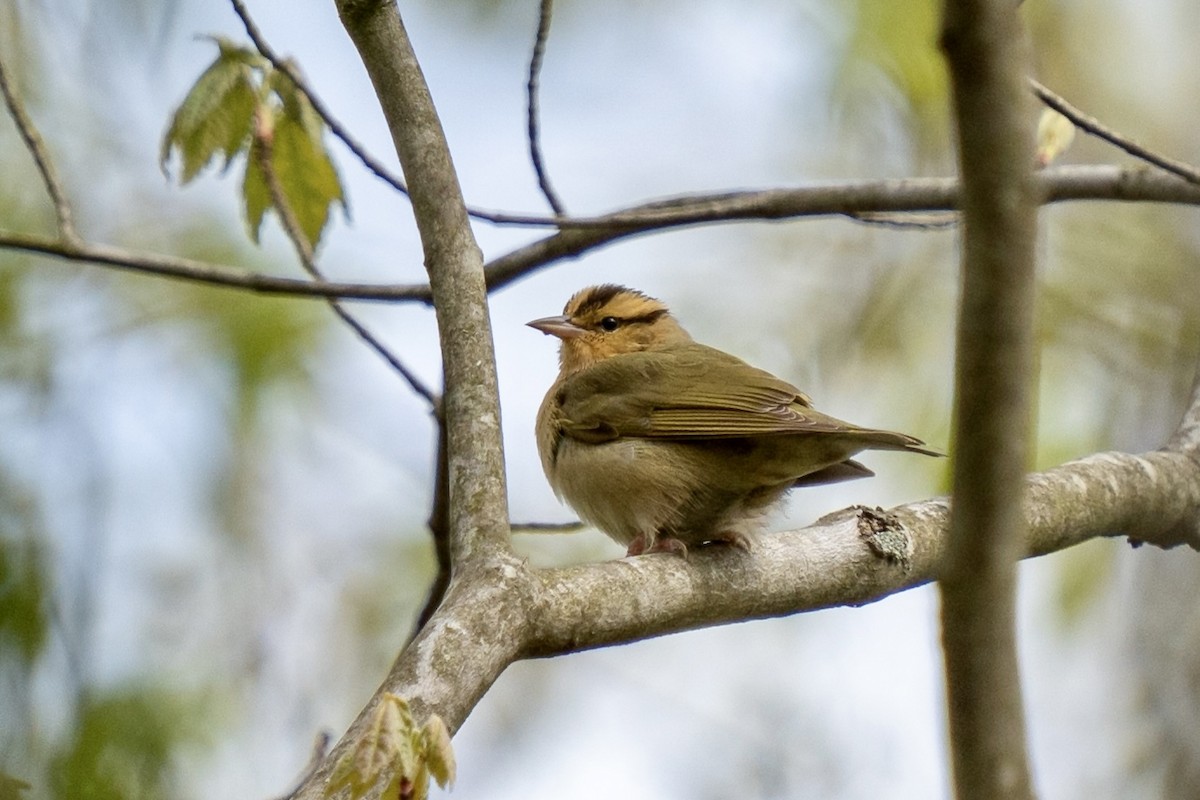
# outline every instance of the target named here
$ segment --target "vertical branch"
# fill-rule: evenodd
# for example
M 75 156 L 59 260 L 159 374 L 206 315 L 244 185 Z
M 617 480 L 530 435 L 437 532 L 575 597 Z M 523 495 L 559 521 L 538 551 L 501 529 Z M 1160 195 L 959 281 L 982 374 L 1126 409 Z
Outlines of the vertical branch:
M 550 28 L 553 4 L 553 0 L 540 0 L 539 13 L 539 21 L 530 63 L 527 84 L 527 126 L 530 156 L 540 189 L 557 216 L 566 215 L 565 207 L 552 186 L 546 171 L 540 145 L 539 114 L 539 89 L 540 73 Z
M 1033 351 L 1036 207 L 1033 136 L 1028 123 L 1026 83 L 1028 56 L 1016 5 L 1009 0 L 945 0 L 942 43 L 950 68 L 962 187 L 961 206 L 964 222 L 962 298 L 957 332 L 955 461 L 950 535 L 944 572 L 939 576 L 953 774 L 958 800 L 1020 799 L 1033 797 L 1027 753 L 1015 633 L 1016 562 L 1024 539 L 1023 482 L 1029 436 Z
M 505 552 L 509 549 L 507 503 L 495 363 L 481 253 L 475 241 L 445 136 L 422 72 L 394 2 L 382 0 L 337 0 L 339 14 L 363 61 L 381 105 L 407 181 L 425 257 L 438 324 L 445 379 L 443 406 L 448 448 L 450 550 L 456 570 L 474 557 Z
M 449 586 L 452 566 L 449 540 L 449 482 L 447 428 L 444 420 L 439 419 L 436 455 L 436 467 L 433 500 L 428 525 L 434 543 L 437 566 L 437 572 L 431 585 L 424 604 L 410 635 L 410 642 L 421 631 L 439 607 Z

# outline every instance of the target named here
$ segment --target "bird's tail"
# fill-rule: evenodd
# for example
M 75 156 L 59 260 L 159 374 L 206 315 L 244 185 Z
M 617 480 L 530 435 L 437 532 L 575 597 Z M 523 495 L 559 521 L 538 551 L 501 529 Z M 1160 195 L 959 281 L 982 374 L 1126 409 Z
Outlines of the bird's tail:
M 944 457 L 946 453 L 927 447 L 925 442 L 915 437 L 900 433 L 891 431 L 862 429 L 861 434 L 862 438 L 869 443 L 867 448 L 879 450 L 892 450 L 916 453 L 934 457 Z

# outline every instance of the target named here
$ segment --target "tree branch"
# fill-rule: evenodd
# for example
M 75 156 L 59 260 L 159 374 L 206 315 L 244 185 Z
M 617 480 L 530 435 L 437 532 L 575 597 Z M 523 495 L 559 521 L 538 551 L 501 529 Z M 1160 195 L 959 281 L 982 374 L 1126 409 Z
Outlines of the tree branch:
M 451 581 L 453 564 L 450 548 L 449 473 L 447 430 L 444 419 L 438 419 L 438 435 L 435 456 L 435 472 L 430 516 L 427 523 L 433 542 L 437 570 L 410 636 L 410 641 L 424 628 L 443 601 Z
M 541 190 L 556 216 L 564 216 L 566 212 L 565 207 L 551 184 L 544 164 L 540 143 L 539 118 L 539 88 L 540 72 L 542 64 L 552 16 L 553 0 L 539 0 L 539 20 L 530 62 L 527 83 L 527 132 L 531 161 Z
M 487 304 L 482 255 L 474 239 L 441 124 L 395 4 L 378 0 L 337 0 L 339 14 L 362 59 L 376 91 L 410 189 L 410 196 L 422 243 L 438 325 L 445 381 L 443 406 L 447 428 L 451 556 L 455 569 L 465 569 L 490 557 L 502 558 L 509 553 L 508 515 L 495 362 Z
M 373 156 L 367 150 L 332 113 L 328 107 L 302 77 L 290 61 L 278 55 L 269 44 L 254 22 L 242 0 L 230 0 L 233 9 L 242 22 L 247 35 L 259 53 L 270 62 L 275 69 L 286 76 L 308 100 L 310 104 L 336 137 L 345 145 L 367 170 L 402 194 L 409 195 L 408 188 L 402 180 Z M 467 212 L 473 217 L 497 224 L 517 224 L 553 226 L 557 223 L 553 217 L 508 214 L 467 207 Z
M 1193 184 L 1200 184 L 1200 170 L 1186 163 L 1161 155 L 1106 126 L 1097 119 L 1085 113 L 1034 79 L 1029 79 L 1029 83 L 1037 97 L 1048 106 L 1066 117 L 1080 129 L 1109 143 L 1137 158 L 1175 175 Z
M 274 207 L 287 237 L 292 242 L 303 269 L 314 279 L 324 281 L 325 277 L 316 263 L 315 252 L 291 206 L 275 171 L 272 157 L 273 147 L 273 134 L 268 123 L 260 117 L 256 120 L 255 141 L 251 148 L 251 157 L 256 158 L 261 169 Z M 345 309 L 341 300 L 327 296 L 326 301 L 333 312 L 369 347 L 385 360 L 388 365 L 403 378 L 412 390 L 426 401 L 436 419 L 442 419 L 442 399 L 414 373 L 371 332 Z
M 428 285 L 389 285 L 314 281 L 270 276 L 249 272 L 244 268 L 232 265 L 217 264 L 170 255 L 138 251 L 103 244 L 87 243 L 71 244 L 49 237 L 0 230 L 0 249 L 37 253 L 65 260 L 85 263 L 157 277 L 202 283 L 214 286 L 266 294 L 321 299 L 329 297 L 382 301 L 399 301 L 403 300 L 428 302 Z
M 3 96 L 6 107 L 17 128 L 19 134 L 34 162 L 53 205 L 60 239 L 71 246 L 79 243 L 79 237 L 74 226 L 72 210 L 45 143 L 26 110 L 4 60 L 0 57 L 0 92 Z
M 623 239 L 665 229 L 717 223 L 784 220 L 837 215 L 855 217 L 863 214 L 944 211 L 958 208 L 957 182 L 951 178 L 917 178 L 783 189 L 756 190 L 709 195 L 692 195 L 636 205 L 604 216 L 561 220 L 563 230 L 489 261 L 484 268 L 488 290 L 496 290 L 535 271 Z M 370 284 L 300 280 L 249 273 L 242 268 L 92 243 L 69 244 L 54 238 L 0 230 L 0 249 L 18 250 L 160 277 L 185 280 L 258 293 L 313 298 L 333 297 L 375 301 L 432 303 L 429 284 Z M 1200 205 L 1200 187 L 1151 169 L 1125 169 L 1109 166 L 1071 166 L 1046 169 L 1036 177 L 1043 202 L 1096 201 L 1145 202 Z
M 957 332 L 953 482 L 954 504 L 940 582 L 942 633 L 955 796 L 961 800 L 1031 800 L 1034 796 L 1027 750 L 1016 640 L 1016 563 L 1025 545 L 1024 497 L 1034 365 L 1035 242 L 1037 206 L 1033 138 L 1027 124 L 1027 95 L 1022 78 L 1028 72 L 1029 58 L 1017 7 L 1009 0 L 946 0 L 941 41 L 950 70 L 961 182 L 960 205 L 964 226 L 962 263 L 963 285 Z
M 373 699 L 298 796 L 307 800 L 321 799 L 325 781 L 340 755 L 356 743 L 383 691 L 407 697 L 419 718 L 435 712 L 455 731 L 509 662 L 526 657 L 547 657 L 710 626 L 835 607 L 864 605 L 940 578 L 947 546 L 948 500 L 940 498 L 898 507 L 882 515 L 848 510 L 833 514 L 806 528 L 763 536 L 750 554 L 721 547 L 697 548 L 686 561 L 669 555 L 645 556 L 534 572 L 522 564 L 502 565 L 455 583 L 430 622 L 400 656 Z M 1188 453 L 1166 450 L 1139 455 L 1101 453 L 1028 477 L 1023 556 L 1044 556 L 1098 537 L 1119 536 L 1166 546 L 1177 544 L 1176 532 L 1185 526 L 1200 532 L 1200 463 Z M 887 560 L 869 545 L 879 517 L 905 542 L 902 559 Z M 1189 442 L 1200 437 L 1200 395 L 1190 415 L 1193 427 Z M 1190 542 L 1200 550 L 1200 535 Z
M 280 57 L 269 44 L 254 22 L 242 0 L 230 0 L 232 8 L 242 22 L 247 35 L 258 52 L 271 63 L 273 68 L 287 77 L 308 100 L 310 104 L 336 137 L 355 155 L 367 170 L 404 195 L 408 195 L 408 190 L 402 179 L 395 175 L 369 153 L 338 120 L 287 59 Z

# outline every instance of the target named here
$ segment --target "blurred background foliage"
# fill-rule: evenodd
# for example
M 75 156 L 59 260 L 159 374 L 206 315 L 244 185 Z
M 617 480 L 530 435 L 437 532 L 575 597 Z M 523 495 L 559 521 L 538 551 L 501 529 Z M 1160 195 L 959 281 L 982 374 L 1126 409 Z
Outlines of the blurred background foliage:
M 425 407 L 316 302 L 267 298 L 0 251 L 0 771 L 30 784 L 30 797 L 144 798 L 279 795 L 300 768 L 319 728 L 340 729 L 370 692 L 410 627 L 434 568 L 426 533 L 433 436 Z M 738 626 L 510 669 L 457 737 L 462 796 L 569 796 L 686 797 L 927 797 L 944 791 L 933 600 L 919 591 L 874 607 Z M 583 4 L 560 0 L 547 53 L 542 104 L 547 162 L 572 211 L 600 210 L 678 191 L 951 172 L 945 72 L 936 45 L 938 4 L 873 0 Z M 552 347 L 521 328 L 587 282 L 624 281 L 665 298 L 696 335 L 797 381 L 834 414 L 947 442 L 957 281 L 953 231 L 896 231 L 831 219 L 686 231 L 627 242 L 514 285 L 493 302 L 514 519 L 565 520 L 541 478 L 529 433 L 535 407 L 555 368 Z M 87 238 L 288 275 L 300 273 L 272 218 L 257 249 L 244 236 L 235 179 L 206 176 L 181 191 L 157 172 L 157 145 L 173 110 L 212 56 L 200 33 L 245 38 L 227 6 L 195 0 L 15 0 L 0 7 L 0 50 L 53 152 Z M 1024 567 L 1023 617 L 1035 762 L 1048 797 L 1190 797 L 1195 785 L 1200 653 L 1192 553 L 1131 553 L 1116 542 L 1098 542 Z M 1079 203 L 1042 210 L 1038 468 L 1098 450 L 1155 448 L 1173 428 L 1200 353 L 1199 238 L 1192 209 Z M 1026 2 L 1040 80 L 1117 128 L 1174 157 L 1200 162 L 1194 119 L 1200 63 L 1189 57 L 1200 23 L 1186 0 L 1090 3 Z M 446 125 L 470 202 L 518 211 L 543 207 L 524 157 L 522 92 L 537 3 L 508 0 L 425 1 L 403 7 Z M 250 4 L 265 32 L 379 157 L 392 153 L 372 95 L 328 1 L 289 9 Z M 322 265 L 339 278 L 405 282 L 423 278 L 407 207 L 334 147 L 356 220 L 335 220 L 322 248 Z M 942 467 L 880 458 L 875 481 L 796 498 L 785 524 L 799 524 L 847 503 L 889 504 L 945 491 Z M 0 125 L 0 229 L 47 232 L 54 220 L 31 163 L 7 118 Z M 432 315 L 425 309 L 358 305 L 360 314 L 432 385 L 439 375 Z M 517 546 L 537 564 L 615 557 L 612 543 L 593 533 L 517 537 Z M 1082 136 L 1064 161 L 1128 163 L 1126 157 Z M 480 227 L 484 252 L 493 257 L 537 234 Z

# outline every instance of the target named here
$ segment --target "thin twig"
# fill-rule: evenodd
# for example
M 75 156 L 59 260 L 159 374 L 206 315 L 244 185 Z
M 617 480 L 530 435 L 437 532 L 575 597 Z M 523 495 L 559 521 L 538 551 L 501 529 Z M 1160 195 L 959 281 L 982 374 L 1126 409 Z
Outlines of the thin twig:
M 325 280 L 324 275 L 316 264 L 313 249 L 285 195 L 272 163 L 272 145 L 270 131 L 264 131 L 261 120 L 256 120 L 255 143 L 252 147 L 252 155 L 256 155 L 272 200 L 286 234 L 293 244 L 303 268 L 316 280 Z M 377 338 L 346 310 L 338 299 L 330 297 L 327 301 L 334 313 L 354 331 L 356 335 L 384 359 L 409 385 L 414 392 L 426 400 L 435 416 L 440 420 L 442 416 L 442 398 L 429 387 Z
M 25 109 L 14 81 L 4 61 L 0 57 L 0 93 L 26 147 L 34 161 L 45 188 L 53 204 L 59 235 L 64 242 L 74 245 L 80 241 L 74 225 L 72 211 L 63 186 L 59 179 L 44 141 Z
M 290 61 L 282 57 L 271 47 L 250 15 L 242 0 L 230 0 L 231 6 L 242 22 L 248 36 L 259 53 L 270 62 L 273 68 L 287 77 L 306 98 L 331 131 L 363 165 L 367 170 L 399 192 L 407 196 L 409 192 L 404 180 L 386 167 L 383 163 L 370 154 L 366 149 L 333 114 L 329 108 L 303 78 Z M 557 225 L 555 218 L 538 215 L 512 214 L 468 207 L 468 212 L 472 217 L 496 224 L 552 227 Z
M 553 0 L 540 0 L 539 20 L 529 68 L 527 86 L 527 126 L 530 156 L 540 189 L 557 216 L 566 216 L 565 207 L 550 182 L 541 151 L 539 121 L 539 93 L 540 73 L 551 23 Z
M 1200 170 L 1186 163 L 1163 156 L 1115 131 L 1071 104 L 1036 80 L 1030 78 L 1029 83 L 1036 96 L 1044 103 L 1072 121 L 1076 126 L 1088 133 L 1106 141 L 1133 156 L 1160 168 L 1194 184 L 1200 184 Z
M 246 271 L 244 267 L 206 262 L 177 256 L 133 250 L 109 245 L 85 242 L 67 243 L 56 238 L 0 230 L 0 249 L 22 251 L 160 277 L 188 281 L 264 294 L 311 298 L 336 297 L 349 300 L 430 302 L 428 285 L 412 284 L 396 285 L 317 281 L 271 276 Z
M 402 178 L 396 175 L 371 155 L 333 115 L 325 104 L 308 85 L 289 61 L 279 56 L 270 46 L 254 22 L 242 0 L 230 0 L 233 9 L 241 20 L 248 36 L 260 54 L 270 62 L 273 68 L 287 77 L 307 99 L 317 113 L 325 122 L 336 137 L 341 140 L 369 171 L 401 193 L 408 196 L 408 189 Z
M 333 735 L 327 731 L 320 731 L 317 735 L 310 753 L 309 761 L 296 782 L 295 787 L 286 795 L 282 796 L 279 800 L 292 800 L 320 766 L 328 751 Z
M 848 218 L 864 224 L 900 230 L 944 230 L 958 226 L 961 216 L 956 212 L 945 212 L 908 213 L 852 212 L 845 214 Z
M 434 546 L 437 570 L 409 637 L 409 642 L 417 636 L 440 606 L 449 587 L 452 574 L 452 563 L 450 545 L 450 486 L 448 429 L 444 419 L 439 419 L 433 498 L 428 523 Z
M 571 533 L 586 529 L 587 525 L 580 521 L 561 523 L 530 522 L 522 523 L 512 523 L 510 527 L 513 533 L 528 533 L 532 534 L 555 533 Z

